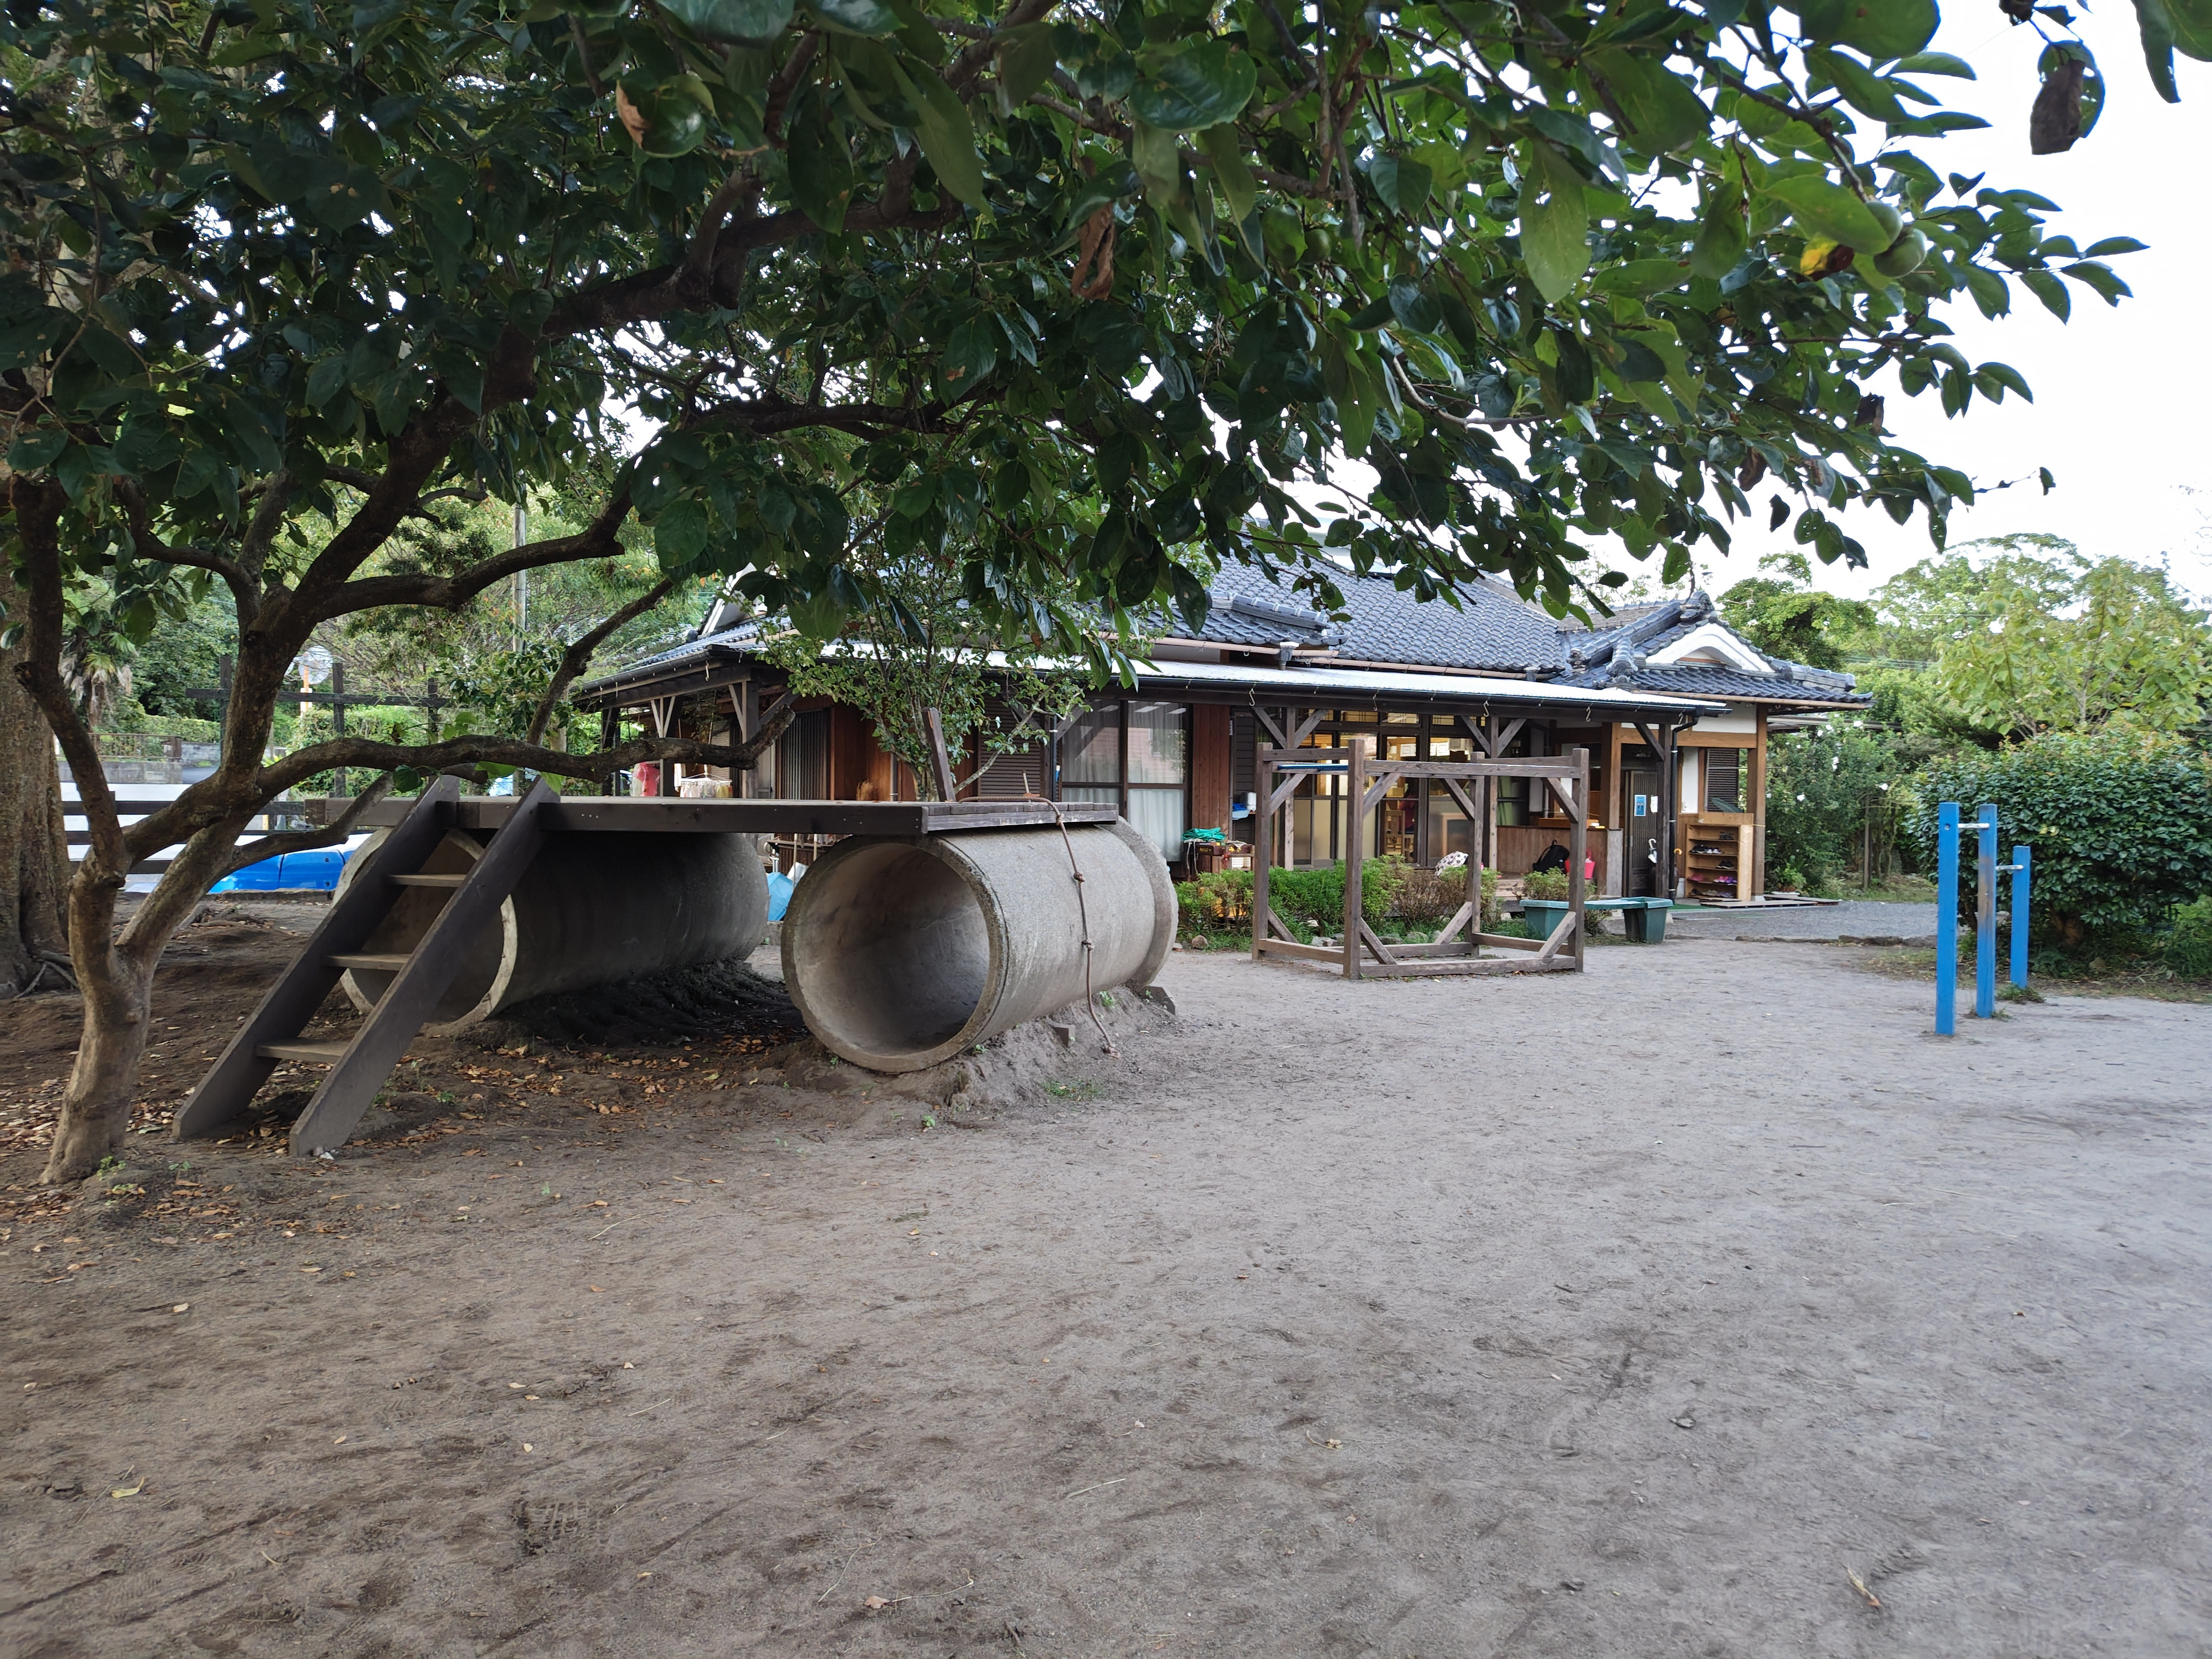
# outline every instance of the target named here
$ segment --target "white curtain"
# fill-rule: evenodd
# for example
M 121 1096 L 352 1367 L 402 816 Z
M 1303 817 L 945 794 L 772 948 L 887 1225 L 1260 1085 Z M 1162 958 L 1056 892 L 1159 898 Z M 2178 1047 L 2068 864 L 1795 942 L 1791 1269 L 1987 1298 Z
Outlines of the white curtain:
M 1152 840 L 1170 863 L 1181 860 L 1182 836 L 1186 827 L 1184 793 L 1179 788 L 1135 787 L 1129 789 L 1127 817 L 1132 827 Z

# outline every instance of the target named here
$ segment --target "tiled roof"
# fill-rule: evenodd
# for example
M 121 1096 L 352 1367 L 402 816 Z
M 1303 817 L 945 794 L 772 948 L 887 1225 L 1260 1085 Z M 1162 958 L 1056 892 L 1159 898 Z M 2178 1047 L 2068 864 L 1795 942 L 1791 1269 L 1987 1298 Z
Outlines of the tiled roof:
M 1339 573 L 1334 579 L 1346 600 L 1349 620 L 1332 623 L 1313 611 L 1309 598 L 1273 582 L 1251 567 L 1233 564 L 1224 568 L 1212 585 L 1212 609 L 1200 637 L 1222 643 L 1271 646 L 1290 639 L 1303 646 L 1331 645 L 1338 656 L 1358 661 L 1514 672 L 1563 664 L 1557 626 L 1546 613 L 1490 583 L 1470 584 L 1461 590 L 1459 607 L 1442 600 L 1422 603 L 1386 578 Z M 1291 618 L 1301 613 L 1312 620 L 1303 625 Z

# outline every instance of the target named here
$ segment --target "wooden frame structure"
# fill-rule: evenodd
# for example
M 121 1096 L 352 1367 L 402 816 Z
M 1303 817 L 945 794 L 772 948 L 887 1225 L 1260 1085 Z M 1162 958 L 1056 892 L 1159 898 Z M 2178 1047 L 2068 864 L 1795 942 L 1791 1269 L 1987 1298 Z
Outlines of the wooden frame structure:
M 1589 769 L 1588 750 L 1577 748 L 1559 757 L 1473 761 L 1371 759 L 1362 747 L 1318 749 L 1260 746 L 1255 756 L 1259 793 L 1252 908 L 1254 961 L 1271 954 L 1337 963 L 1347 979 L 1581 971 L 1584 964 L 1584 921 Z M 1470 896 L 1432 943 L 1388 945 L 1375 933 L 1362 913 L 1362 886 L 1366 814 L 1400 779 L 1425 778 L 1441 781 L 1473 823 L 1484 821 L 1466 785 L 1486 797 L 1487 781 L 1503 776 L 1539 779 L 1565 804 L 1570 815 L 1569 912 L 1543 941 L 1480 932 L 1481 862 L 1469 860 Z M 1299 943 L 1273 912 L 1269 894 L 1274 819 L 1302 783 L 1317 774 L 1345 776 L 1347 799 L 1343 933 L 1340 945 L 1328 946 Z M 1511 954 L 1485 957 L 1485 945 Z

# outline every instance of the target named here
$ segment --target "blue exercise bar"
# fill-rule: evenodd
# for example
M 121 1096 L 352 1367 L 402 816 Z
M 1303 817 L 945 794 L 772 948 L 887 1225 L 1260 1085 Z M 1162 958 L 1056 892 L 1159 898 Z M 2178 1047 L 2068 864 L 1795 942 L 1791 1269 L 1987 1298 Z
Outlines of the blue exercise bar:
M 1954 1035 L 1960 834 L 1969 829 L 1977 834 L 1977 944 L 1975 1016 L 1985 1019 L 1996 1016 L 1996 897 L 1997 877 L 2008 874 L 2012 879 L 2009 981 L 2023 989 L 2028 982 L 2027 949 L 2032 878 L 2032 846 L 2015 844 L 2008 865 L 1997 864 L 1998 811 L 1993 803 L 1978 806 L 1975 822 L 1964 822 L 1959 803 L 1939 803 L 1936 963 L 1937 983 L 1936 1030 L 1939 1035 Z

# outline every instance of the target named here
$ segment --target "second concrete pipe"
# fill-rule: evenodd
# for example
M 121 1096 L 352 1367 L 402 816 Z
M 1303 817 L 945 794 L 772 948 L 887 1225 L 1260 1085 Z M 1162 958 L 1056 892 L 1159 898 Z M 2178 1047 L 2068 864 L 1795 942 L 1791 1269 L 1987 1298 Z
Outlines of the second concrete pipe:
M 906 839 L 852 837 L 836 843 L 796 886 L 783 925 L 785 984 L 811 1032 L 840 1057 L 877 1072 L 907 1073 L 936 1064 L 1018 1024 L 1118 986 L 1149 984 L 1173 943 L 1176 916 L 1175 893 L 1160 852 L 1124 821 L 1110 824 L 969 831 Z

